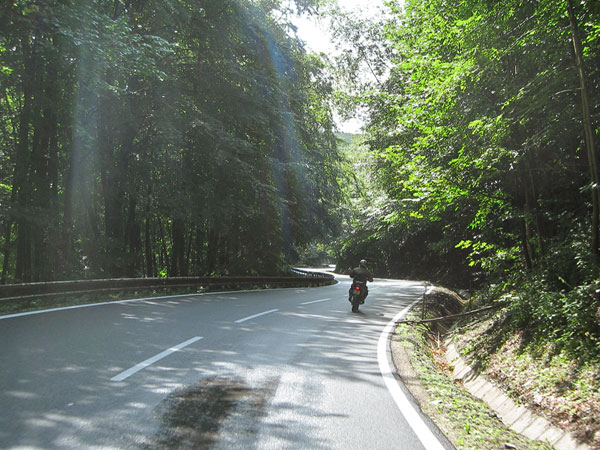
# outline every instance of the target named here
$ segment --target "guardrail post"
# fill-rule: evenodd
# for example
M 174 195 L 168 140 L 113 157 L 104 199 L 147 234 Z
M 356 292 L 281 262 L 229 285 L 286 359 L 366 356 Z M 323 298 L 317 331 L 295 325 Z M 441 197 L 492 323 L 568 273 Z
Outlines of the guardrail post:
M 425 291 L 422 297 L 422 305 L 421 320 L 424 320 L 426 316 L 427 308 L 427 297 L 434 291 L 435 287 L 428 282 L 425 282 Z

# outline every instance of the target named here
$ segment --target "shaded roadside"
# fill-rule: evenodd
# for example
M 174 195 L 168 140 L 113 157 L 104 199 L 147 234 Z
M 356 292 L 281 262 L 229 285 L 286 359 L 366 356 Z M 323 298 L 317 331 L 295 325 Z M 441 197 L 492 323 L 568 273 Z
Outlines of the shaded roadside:
M 500 415 L 485 402 L 476 397 L 467 390 L 463 381 L 453 376 L 454 365 L 446 360 L 446 338 L 451 335 L 451 327 L 456 323 L 447 321 L 422 324 L 417 323 L 399 324 L 391 344 L 393 358 L 399 375 L 424 412 L 432 419 L 458 449 L 476 448 L 481 449 L 515 448 L 532 449 L 549 449 L 554 447 L 546 442 L 535 441 L 511 429 L 502 419 Z M 414 308 L 405 319 L 416 321 L 421 319 L 456 314 L 464 307 L 452 292 L 438 288 L 430 295 L 434 298 L 424 316 L 419 304 Z M 463 319 L 461 326 L 466 322 L 481 323 L 482 317 Z M 453 335 L 463 337 L 461 344 L 466 346 L 469 342 L 456 331 Z M 490 312 L 485 317 L 498 313 Z

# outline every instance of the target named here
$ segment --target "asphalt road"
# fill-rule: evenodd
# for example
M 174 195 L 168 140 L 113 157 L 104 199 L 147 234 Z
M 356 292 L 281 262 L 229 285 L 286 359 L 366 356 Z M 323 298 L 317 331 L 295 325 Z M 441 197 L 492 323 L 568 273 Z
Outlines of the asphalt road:
M 0 449 L 216 448 L 221 449 L 399 449 L 452 448 L 434 427 L 419 429 L 422 420 L 403 397 L 404 390 L 391 375 L 383 373 L 389 360 L 385 330 L 394 317 L 423 294 L 423 284 L 380 279 L 370 285 L 370 295 L 358 314 L 352 313 L 346 297 L 350 280 L 342 277 L 339 284 L 328 287 L 211 294 L 109 304 L 0 319 Z

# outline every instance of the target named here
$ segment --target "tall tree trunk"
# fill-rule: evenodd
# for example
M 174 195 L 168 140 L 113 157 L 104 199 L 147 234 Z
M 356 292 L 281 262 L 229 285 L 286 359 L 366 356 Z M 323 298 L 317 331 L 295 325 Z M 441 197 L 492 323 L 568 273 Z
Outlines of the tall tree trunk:
M 172 271 L 169 261 L 168 255 L 167 246 L 163 224 L 162 225 L 162 220 L 158 216 L 159 235 L 160 233 L 161 250 L 159 254 L 159 267 L 162 271 L 166 267 L 167 274 L 170 274 Z
M 206 263 L 206 274 L 211 275 L 215 273 L 217 269 L 218 256 L 218 252 L 220 240 L 218 232 L 214 228 L 210 228 L 208 234 L 207 250 Z
M 73 249 L 73 211 L 74 191 L 77 184 L 76 180 L 79 174 L 81 167 L 81 163 L 80 150 L 77 136 L 72 136 L 71 141 L 67 171 L 64 183 L 63 194 L 63 220 L 59 235 L 57 255 L 58 260 L 57 269 L 58 276 L 62 278 L 67 275 L 69 266 L 72 259 Z M 72 134 L 76 134 L 76 127 L 73 127 Z
M 145 229 L 145 255 L 146 277 L 156 277 L 156 272 L 154 266 L 154 256 L 152 247 L 151 228 L 151 220 L 148 213 L 146 214 Z
M 0 277 L 0 284 L 6 284 L 8 277 L 9 264 L 12 245 L 11 239 L 12 235 L 13 222 L 10 217 L 5 223 L 4 238 L 3 254 L 3 258 L 2 271 Z
M 600 180 L 598 172 L 598 167 L 591 116 L 590 111 L 589 98 L 583 56 L 582 44 L 578 29 L 578 24 L 574 9 L 573 0 L 566 0 L 574 50 L 580 85 L 581 99 L 585 138 L 586 147 L 591 178 L 592 192 L 592 241 L 591 243 L 592 251 L 596 256 L 600 255 L 599 229 L 600 201 L 599 191 L 600 187 Z
M 184 260 L 184 264 L 183 271 L 184 276 L 189 276 L 190 274 L 190 264 L 192 256 L 193 245 L 194 235 L 194 231 L 193 227 L 190 227 L 190 230 L 188 234 L 188 243 Z
M 16 195 L 17 189 L 15 185 L 14 175 L 11 181 L 12 188 L 9 202 L 9 206 L 5 206 L 7 214 L 3 223 L 3 239 L 4 243 L 2 251 L 3 255 L 2 271 L 0 277 L 0 284 L 6 284 L 8 280 L 10 261 L 13 246 L 12 239 L 13 229 L 15 221 L 14 214 L 14 209 L 16 201 Z M 19 142 L 19 127 L 16 118 L 17 116 L 11 108 L 11 103 L 8 96 L 7 89 L 4 92 L 5 101 L 4 105 L 9 112 L 8 116 L 10 118 L 12 133 L 9 133 L 8 127 L 2 129 L 5 142 L 13 144 L 9 147 L 15 148 L 15 143 Z M 16 154 L 9 149 L 8 153 L 10 161 L 14 164 L 16 161 Z
M 142 253 L 141 252 L 142 247 L 141 238 L 141 230 L 138 222 L 136 213 L 137 205 L 135 194 L 133 193 L 130 198 L 127 225 L 127 230 L 126 234 L 127 238 L 128 261 L 127 270 L 127 276 L 132 277 L 138 276 L 138 268 L 142 267 L 143 263 L 141 260 Z
M 18 218 L 16 223 L 17 233 L 15 280 L 19 282 L 31 282 L 31 247 L 30 243 L 31 225 L 28 218 L 31 197 L 30 186 L 28 179 L 30 167 L 30 126 L 32 107 L 33 76 L 35 69 L 34 52 L 29 42 L 29 36 L 23 38 L 22 53 L 24 61 L 24 71 L 22 84 L 23 98 L 23 107 L 20 114 L 18 140 L 16 147 L 15 172 L 13 186 L 17 193 L 16 203 Z
M 101 103 L 101 108 L 98 132 L 99 152 L 101 171 L 101 179 L 104 207 L 104 220 L 106 244 L 106 265 L 105 270 L 113 277 L 123 276 L 127 269 L 124 261 L 126 257 L 125 222 L 124 217 L 125 209 L 125 179 L 127 172 L 126 161 L 123 163 L 124 141 L 119 148 L 115 138 L 117 130 L 113 129 L 111 117 L 115 112 L 113 103 L 106 96 Z
M 180 276 L 184 275 L 185 242 L 185 222 L 182 218 L 173 219 L 172 226 L 172 276 Z
M 33 106 L 34 113 L 33 124 L 34 133 L 32 146 L 31 167 L 30 179 L 35 191 L 31 202 L 34 209 L 35 218 L 32 218 L 33 227 L 32 234 L 33 257 L 32 266 L 32 281 L 46 281 L 52 278 L 51 273 L 54 267 L 49 260 L 50 233 L 57 212 L 52 209 L 52 202 L 50 172 L 50 166 L 56 162 L 52 160 L 53 151 L 52 146 L 55 140 L 57 126 L 54 111 L 56 104 L 55 94 L 56 84 L 56 74 L 43 75 L 50 72 L 49 68 L 50 64 L 47 60 L 39 61 L 42 70 L 36 71 L 34 83 L 36 87 L 34 96 L 35 102 Z
M 200 276 L 205 274 L 206 268 L 205 246 L 206 244 L 205 239 L 205 235 L 202 224 L 198 224 L 196 227 L 196 231 L 194 240 L 193 263 L 193 268 L 195 275 Z
M 30 223 L 24 219 L 17 220 L 17 231 L 18 229 L 16 251 L 17 249 L 16 269 L 15 280 L 18 282 L 31 282 L 31 247 L 30 245 L 31 229 Z
M 58 249 L 60 241 L 60 215 L 58 199 L 59 167 L 58 157 L 59 149 L 59 125 L 56 111 L 59 101 L 59 90 L 57 78 L 58 76 L 55 71 L 50 70 L 51 74 L 51 90 L 49 94 L 50 101 L 54 106 L 47 108 L 45 115 L 48 133 L 47 162 L 46 166 L 47 176 L 46 180 L 48 200 L 47 206 L 48 214 L 48 241 L 47 248 L 48 254 L 46 264 L 48 267 L 46 275 L 46 279 L 51 280 L 57 279 L 58 274 L 57 270 L 60 266 L 60 262 L 58 254 Z
M 528 182 L 524 183 L 529 186 L 526 190 L 526 199 L 528 195 L 530 200 L 526 200 L 527 213 L 531 215 L 532 221 L 535 225 L 535 229 L 537 237 L 537 249 L 543 265 L 543 259 L 545 252 L 542 218 L 540 212 L 538 190 L 536 186 L 536 180 L 534 176 L 530 155 L 526 155 L 526 161 L 528 176 Z
M 521 223 L 520 235 L 521 237 L 521 251 L 523 254 L 523 258 L 525 261 L 525 267 L 530 271 L 533 267 L 533 263 L 531 260 L 531 248 L 527 239 L 527 218 L 524 217 Z

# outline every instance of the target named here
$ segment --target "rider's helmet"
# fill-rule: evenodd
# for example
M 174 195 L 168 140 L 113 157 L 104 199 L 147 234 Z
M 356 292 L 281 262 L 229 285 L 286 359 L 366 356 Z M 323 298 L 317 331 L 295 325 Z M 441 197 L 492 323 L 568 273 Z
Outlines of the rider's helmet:
M 364 259 L 363 259 L 359 262 L 359 266 L 365 268 L 367 264 L 367 261 Z

